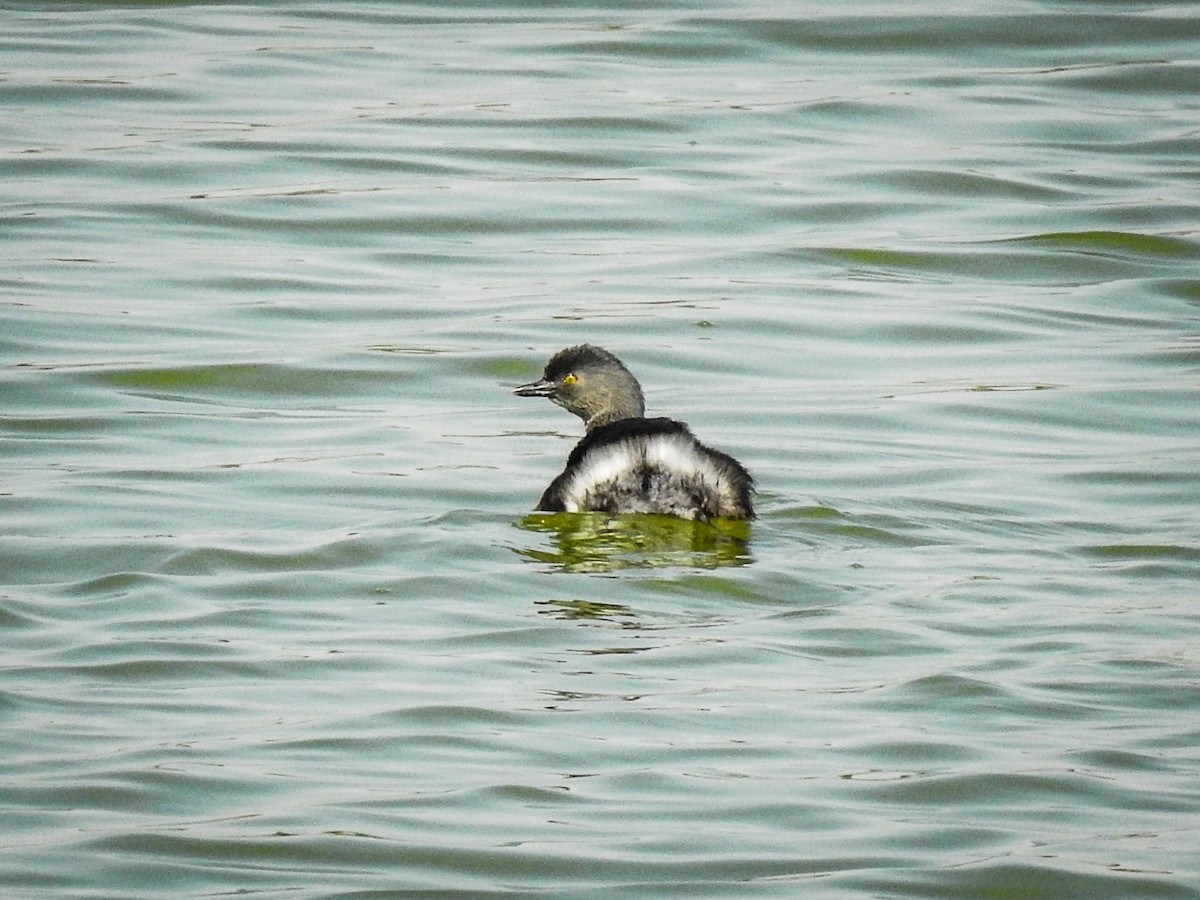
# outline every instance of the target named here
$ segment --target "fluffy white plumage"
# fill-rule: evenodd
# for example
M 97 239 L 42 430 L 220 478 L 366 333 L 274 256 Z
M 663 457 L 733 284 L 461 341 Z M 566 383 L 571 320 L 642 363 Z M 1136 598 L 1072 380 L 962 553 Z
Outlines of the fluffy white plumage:
M 719 469 L 708 456 L 698 451 L 695 439 L 679 434 L 663 434 L 637 440 L 625 440 L 596 448 L 588 453 L 563 487 L 563 501 L 565 509 L 572 512 L 596 508 L 598 497 L 621 497 L 627 509 L 643 505 L 649 510 L 667 510 L 690 518 L 695 508 L 695 493 L 700 489 L 715 491 L 729 503 L 736 502 L 735 494 Z

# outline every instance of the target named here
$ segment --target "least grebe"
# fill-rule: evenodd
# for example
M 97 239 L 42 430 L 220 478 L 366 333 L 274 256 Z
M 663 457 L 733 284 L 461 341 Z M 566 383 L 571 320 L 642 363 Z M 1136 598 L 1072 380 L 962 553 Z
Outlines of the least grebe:
M 587 432 L 570 453 L 564 471 L 554 479 L 544 493 L 536 509 L 548 511 L 628 513 L 633 512 L 667 514 L 690 519 L 706 520 L 717 518 L 753 519 L 753 478 L 735 458 L 700 443 L 685 424 L 668 418 L 645 418 L 641 385 L 616 356 L 601 348 L 585 344 L 561 350 L 548 361 L 541 380 L 518 387 L 512 392 L 520 396 L 545 397 L 585 420 Z

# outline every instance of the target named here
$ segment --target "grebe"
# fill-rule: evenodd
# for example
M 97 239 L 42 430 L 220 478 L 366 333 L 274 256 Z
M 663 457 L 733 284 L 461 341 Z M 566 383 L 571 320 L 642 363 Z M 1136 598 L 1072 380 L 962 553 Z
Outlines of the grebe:
M 586 344 L 563 349 L 548 361 L 541 380 L 517 387 L 512 393 L 527 397 L 545 397 L 583 419 L 587 431 L 569 455 L 565 469 L 548 485 L 536 509 L 547 511 L 667 514 L 693 520 L 753 519 L 754 479 L 737 460 L 698 441 L 685 423 L 668 418 L 645 418 L 643 393 L 638 382 L 616 356 L 601 348 Z

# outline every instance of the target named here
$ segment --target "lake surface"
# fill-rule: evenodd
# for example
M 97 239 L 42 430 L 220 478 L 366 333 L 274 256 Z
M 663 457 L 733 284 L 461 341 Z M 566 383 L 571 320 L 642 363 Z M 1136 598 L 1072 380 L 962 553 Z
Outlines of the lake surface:
M 0 725 L 0 893 L 25 898 L 508 896 L 1175 898 L 1200 896 L 1200 3 L 527 3 L 5 3 L 0 11 L 0 440 Z M 645 385 L 650 415 L 676 415 L 756 474 L 760 516 L 745 533 L 676 521 L 530 514 L 582 427 L 551 403 L 510 396 L 556 349 L 586 340 L 616 351 Z

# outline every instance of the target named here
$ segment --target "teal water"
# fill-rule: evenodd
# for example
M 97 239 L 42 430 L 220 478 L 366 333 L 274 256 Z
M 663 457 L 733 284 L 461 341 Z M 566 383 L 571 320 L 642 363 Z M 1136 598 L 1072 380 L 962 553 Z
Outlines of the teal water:
M 9 897 L 364 897 L 412 896 L 1200 898 L 1200 3 L 1067 3 L 307 4 L 7 3 L 0 7 L 0 386 L 0 618 L 5 648 L 0 686 L 0 889 Z M 679 416 L 758 476 L 760 516 L 745 539 L 697 525 L 529 514 L 581 429 L 562 409 L 509 395 L 558 348 L 587 339 L 617 352 L 645 384 L 651 414 Z

